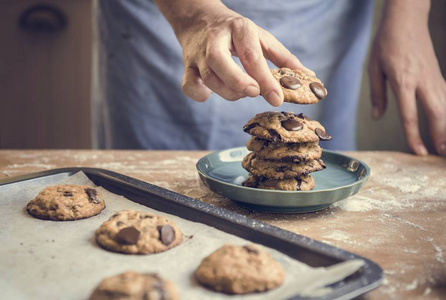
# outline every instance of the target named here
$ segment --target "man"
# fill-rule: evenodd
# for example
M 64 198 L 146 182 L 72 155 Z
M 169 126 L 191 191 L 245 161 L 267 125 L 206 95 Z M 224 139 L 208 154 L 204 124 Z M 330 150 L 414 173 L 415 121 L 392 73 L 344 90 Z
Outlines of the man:
M 321 122 L 334 139 L 322 147 L 340 150 L 355 150 L 355 120 L 364 58 L 368 48 L 373 8 L 373 1 L 331 0 L 272 1 L 268 0 L 159 0 L 153 1 L 124 1 L 100 1 L 103 78 L 105 96 L 99 108 L 99 143 L 101 147 L 161 149 L 219 149 L 245 145 L 248 137 L 242 130 L 243 124 L 257 113 L 274 109 L 302 112 Z M 411 0 L 388 0 L 386 6 L 381 28 L 375 40 L 370 67 L 374 117 L 379 118 L 385 110 L 385 85 L 387 79 L 397 96 L 407 139 L 412 150 L 419 155 L 427 152 L 419 136 L 416 114 L 415 95 L 420 98 L 429 117 L 431 132 L 438 153 L 446 154 L 446 86 L 439 69 L 427 29 L 429 1 Z M 328 98 L 315 105 L 282 104 L 283 96 L 280 87 L 270 74 L 269 68 L 282 67 L 306 69 L 301 62 L 318 75 L 328 89 Z

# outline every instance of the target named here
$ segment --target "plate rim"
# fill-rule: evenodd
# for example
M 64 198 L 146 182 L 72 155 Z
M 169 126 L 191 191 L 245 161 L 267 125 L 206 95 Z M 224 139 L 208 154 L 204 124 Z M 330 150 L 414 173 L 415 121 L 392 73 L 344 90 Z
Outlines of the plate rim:
M 228 186 L 235 188 L 240 188 L 245 190 L 263 192 L 263 193 L 284 194 L 293 194 L 297 193 L 302 194 L 309 194 L 327 192 L 335 191 L 350 188 L 355 186 L 364 184 L 368 179 L 370 177 L 371 171 L 369 166 L 361 160 L 344 154 L 339 152 L 340 151 L 332 150 L 322 149 L 323 152 L 333 155 L 338 156 L 349 159 L 353 159 L 357 161 L 364 167 L 366 171 L 365 175 L 361 178 L 357 180 L 352 183 L 338 187 L 331 188 L 319 190 L 299 191 L 272 190 L 266 189 L 247 187 L 240 185 L 223 181 L 215 178 L 205 173 L 200 169 L 200 165 L 202 161 L 212 155 L 225 151 L 229 151 L 246 150 L 250 152 L 246 147 L 234 147 L 236 148 L 231 148 L 214 151 L 200 158 L 196 164 L 196 168 L 198 173 L 205 178 L 212 181 Z

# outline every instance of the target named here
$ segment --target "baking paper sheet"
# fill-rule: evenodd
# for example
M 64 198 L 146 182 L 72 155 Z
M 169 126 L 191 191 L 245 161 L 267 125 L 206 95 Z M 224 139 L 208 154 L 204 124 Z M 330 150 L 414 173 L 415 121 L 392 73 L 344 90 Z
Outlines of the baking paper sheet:
M 261 246 L 272 255 L 284 268 L 286 275 L 285 283 L 280 287 L 265 293 L 240 296 L 231 296 L 214 292 L 200 286 L 194 279 L 192 275 L 202 259 L 226 243 L 244 245 L 251 242 L 200 223 L 193 222 L 146 207 L 99 188 L 106 202 L 106 209 L 97 216 L 83 220 L 59 222 L 35 219 L 26 212 L 25 205 L 32 199 L 48 184 L 43 177 L 37 185 L 23 182 L 1 187 L 0 204 L 0 299 L 86 299 L 103 278 L 131 270 L 142 272 L 156 272 L 176 285 L 182 299 L 285 299 L 296 295 L 319 296 L 330 291 L 325 286 L 343 279 L 357 271 L 364 263 L 360 260 L 352 260 L 326 268 L 314 268 L 293 259 L 273 249 Z M 126 209 L 132 209 L 146 211 L 167 216 L 177 224 L 184 234 L 182 244 L 166 252 L 149 255 L 129 255 L 109 252 L 99 247 L 94 241 L 94 231 L 105 221 L 116 212 Z M 49 185 L 64 184 L 84 184 L 96 186 L 81 172 Z

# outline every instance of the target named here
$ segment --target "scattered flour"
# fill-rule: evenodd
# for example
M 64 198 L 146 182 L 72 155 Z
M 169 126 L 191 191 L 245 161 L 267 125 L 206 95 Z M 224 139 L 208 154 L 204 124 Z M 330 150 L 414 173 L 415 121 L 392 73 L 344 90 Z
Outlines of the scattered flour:
M 341 241 L 345 241 L 349 239 L 350 237 L 347 233 L 342 231 L 336 230 L 333 231 L 327 235 L 322 236 L 322 238 L 324 238 Z
M 106 163 L 97 163 L 94 165 L 96 168 L 111 169 L 115 169 L 132 170 L 136 169 L 136 167 L 131 165 L 128 165 L 124 163 L 120 162 L 108 162 Z
M 405 247 L 403 248 L 403 252 L 407 253 L 418 254 L 419 252 L 419 250 L 407 249 L 409 248 Z
M 414 281 L 406 286 L 406 291 L 410 291 L 416 289 L 418 286 L 418 281 L 416 278 Z
M 47 164 L 35 163 L 26 163 L 24 164 L 16 164 L 8 165 L 7 164 L 6 169 L 27 168 L 27 167 L 36 168 L 51 169 L 56 168 L 56 165 Z
M 400 209 L 406 207 L 410 207 L 413 205 L 406 202 L 402 202 L 398 200 L 394 197 L 390 195 L 384 197 L 376 196 L 369 197 L 362 195 L 355 195 L 355 196 L 338 202 L 332 205 L 333 207 L 337 207 L 344 210 L 349 211 L 361 212 L 368 211 L 375 209 L 385 211 L 391 209 Z
M 397 221 L 401 223 L 409 226 L 412 227 L 416 228 L 420 230 L 427 231 L 425 228 L 420 225 L 410 222 L 400 217 L 391 215 L 389 214 L 384 214 L 384 217 L 392 219 Z
M 156 165 L 173 165 L 178 164 L 178 161 L 173 159 L 165 159 L 167 160 L 163 160 L 156 162 Z
M 438 245 L 434 244 L 433 244 L 436 254 L 435 252 L 435 256 L 436 260 L 441 263 L 445 263 L 445 261 L 443 256 L 443 252 L 442 250 Z

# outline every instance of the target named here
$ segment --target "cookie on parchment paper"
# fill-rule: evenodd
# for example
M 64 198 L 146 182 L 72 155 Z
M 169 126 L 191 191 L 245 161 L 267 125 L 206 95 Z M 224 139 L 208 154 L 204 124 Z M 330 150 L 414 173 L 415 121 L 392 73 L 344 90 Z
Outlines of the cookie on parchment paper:
M 195 272 L 195 277 L 199 283 L 207 287 L 216 291 L 231 294 L 244 294 L 267 291 L 279 287 L 284 281 L 285 275 L 282 266 L 273 259 L 270 254 L 257 246 L 252 244 L 244 246 L 239 246 L 226 244 L 202 260 Z
M 109 251 L 130 254 L 148 254 L 162 252 L 179 245 L 182 241 L 182 233 L 175 223 L 166 217 L 157 215 L 147 212 L 132 210 L 125 210 L 114 214 L 109 220 L 105 222 L 96 230 L 95 235 L 96 241 L 100 246 Z
M 37 197 L 29 202 L 26 207 L 28 213 L 37 218 L 42 219 L 58 221 L 68 221 L 88 218 L 98 214 L 105 208 L 105 203 L 103 197 L 96 189 L 86 185 L 74 185 L 66 184 L 64 185 L 48 186 L 39 193 Z
M 96 288 L 90 296 L 89 300 L 161 300 L 175 300 L 179 299 L 176 288 L 175 288 L 174 284 L 162 278 L 157 273 L 147 273 L 143 274 L 131 271 L 128 271 L 123 273 L 110 277 L 104 279 Z

